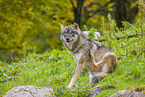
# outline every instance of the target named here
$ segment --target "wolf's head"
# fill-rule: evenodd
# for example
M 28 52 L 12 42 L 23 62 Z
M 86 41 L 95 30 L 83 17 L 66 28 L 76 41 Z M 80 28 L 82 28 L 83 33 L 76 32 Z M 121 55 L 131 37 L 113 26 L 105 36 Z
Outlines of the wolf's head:
M 78 38 L 80 36 L 81 32 L 79 28 L 78 24 L 74 23 L 73 25 L 69 26 L 65 26 L 65 28 L 62 24 L 61 27 L 61 38 L 60 39 L 67 43 L 71 42 L 75 42 Z

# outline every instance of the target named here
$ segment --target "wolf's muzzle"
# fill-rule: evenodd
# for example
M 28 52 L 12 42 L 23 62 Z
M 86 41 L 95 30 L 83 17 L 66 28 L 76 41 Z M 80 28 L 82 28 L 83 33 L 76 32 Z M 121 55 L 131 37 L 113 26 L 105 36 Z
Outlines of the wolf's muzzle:
M 66 38 L 66 42 L 70 42 L 74 39 L 72 39 L 68 37 Z
M 66 41 L 69 41 L 71 39 L 67 38 L 66 37 Z

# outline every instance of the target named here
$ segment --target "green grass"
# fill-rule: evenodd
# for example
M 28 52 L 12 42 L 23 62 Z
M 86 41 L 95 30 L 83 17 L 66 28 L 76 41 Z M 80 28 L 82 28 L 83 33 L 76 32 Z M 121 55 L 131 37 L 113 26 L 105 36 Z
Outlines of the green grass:
M 75 96 L 87 96 L 88 89 L 92 89 L 90 88 L 93 87 L 88 85 L 89 81 L 89 75 L 86 69 L 83 70 L 77 82 L 76 87 L 72 90 L 66 88 L 70 81 L 76 66 L 72 56 L 72 54 L 70 54 L 68 50 L 61 51 L 57 50 L 53 50 L 53 51 L 49 53 L 39 54 L 34 54 L 34 53 L 29 55 L 23 60 L 18 63 L 14 63 L 10 65 L 1 63 L 1 67 L 4 71 L 4 72 L 7 76 L 5 77 L 5 81 L 1 82 L 0 87 L 2 87 L 1 90 L 4 94 L 9 90 L 14 87 L 22 85 L 33 85 L 42 87 L 46 87 L 53 88 L 55 92 L 56 95 L 62 96 L 66 96 L 70 95 Z M 111 95 L 117 91 L 119 90 L 135 88 L 136 87 L 140 87 L 144 85 L 145 85 L 145 69 L 144 62 L 145 64 L 145 59 L 143 58 L 133 57 L 135 58 L 126 58 L 118 60 L 119 65 L 115 72 L 111 73 L 113 74 L 108 74 L 107 77 L 102 80 L 99 84 L 103 85 L 103 89 L 99 96 L 101 97 L 104 96 Z M 110 88 L 107 86 L 110 86 L 114 88 Z
M 2 62 L 0 62 L 0 92 L 4 94 L 9 90 L 15 87 L 23 85 L 33 85 L 41 87 L 48 87 L 54 89 L 54 93 L 60 97 L 67 97 L 71 96 L 76 97 L 84 97 L 88 96 L 88 90 L 92 88 L 94 86 L 89 85 L 89 74 L 85 67 L 78 78 L 76 85 L 77 86 L 72 89 L 67 89 L 66 86 L 68 85 L 75 70 L 76 66 L 75 62 L 73 58 L 73 55 L 67 50 L 62 51 L 53 49 L 55 50 L 41 54 L 32 53 L 30 54 L 22 60 L 16 63 L 9 64 Z M 106 78 L 105 78 L 97 84 L 95 85 L 102 85 L 101 92 L 97 97 L 102 97 L 111 95 L 119 90 L 128 89 L 133 89 L 141 87 L 145 87 L 145 57 L 144 52 L 140 51 L 143 46 L 142 41 L 144 42 L 145 39 L 141 37 L 136 37 L 134 38 L 117 40 L 113 40 L 112 39 L 111 44 L 106 41 L 102 43 L 105 44 L 105 45 L 111 47 L 111 51 L 115 53 L 117 53 L 116 54 L 118 58 L 118 68 L 112 74 L 108 74 Z M 120 35 L 123 36 L 125 32 L 129 32 L 126 34 L 132 34 L 136 33 L 136 31 L 140 32 L 140 29 L 136 24 L 132 25 L 128 28 L 122 31 L 116 32 L 115 31 L 116 35 Z M 145 93 L 145 89 L 140 92 Z M 136 27 L 136 30 L 132 29 Z

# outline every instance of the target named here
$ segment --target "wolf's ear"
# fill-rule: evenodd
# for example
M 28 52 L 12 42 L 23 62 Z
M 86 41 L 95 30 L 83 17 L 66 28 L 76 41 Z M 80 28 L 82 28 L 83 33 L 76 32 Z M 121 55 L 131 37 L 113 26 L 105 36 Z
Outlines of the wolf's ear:
M 65 27 L 61 24 L 61 26 L 60 24 L 61 30 Z
M 76 23 L 74 23 L 73 26 L 74 29 L 77 29 L 81 34 L 81 31 L 78 24 Z
M 80 26 L 76 23 L 75 23 L 72 25 L 74 29 L 78 29 L 79 27 Z

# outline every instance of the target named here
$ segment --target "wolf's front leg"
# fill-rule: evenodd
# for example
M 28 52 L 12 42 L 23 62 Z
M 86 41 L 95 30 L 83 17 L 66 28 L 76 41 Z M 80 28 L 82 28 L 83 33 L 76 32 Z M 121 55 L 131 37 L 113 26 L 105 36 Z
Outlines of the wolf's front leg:
M 80 73 L 83 68 L 83 64 L 78 64 L 77 66 L 74 74 L 69 85 L 68 84 L 68 88 L 72 88 L 75 84 L 77 80 L 77 78 L 80 74 Z
M 76 59 L 77 61 L 76 60 L 77 66 L 75 72 L 73 76 L 69 85 L 68 84 L 68 88 L 72 88 L 75 84 L 77 80 L 77 78 L 80 74 L 82 69 L 83 69 L 84 65 L 84 63 L 88 57 L 88 53 L 87 53 L 83 55 L 82 55 L 80 59 Z

